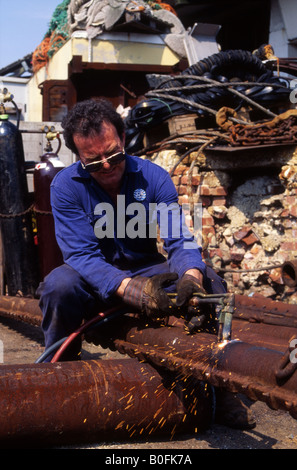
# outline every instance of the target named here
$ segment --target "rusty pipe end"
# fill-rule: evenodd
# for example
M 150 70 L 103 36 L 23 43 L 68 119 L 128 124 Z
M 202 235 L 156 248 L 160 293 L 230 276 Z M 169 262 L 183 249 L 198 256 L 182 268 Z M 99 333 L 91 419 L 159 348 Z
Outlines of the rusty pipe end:
M 286 285 L 290 287 L 296 287 L 297 283 L 297 260 L 291 260 L 293 261 L 288 261 L 283 263 L 282 270 L 282 277 L 285 284 Z

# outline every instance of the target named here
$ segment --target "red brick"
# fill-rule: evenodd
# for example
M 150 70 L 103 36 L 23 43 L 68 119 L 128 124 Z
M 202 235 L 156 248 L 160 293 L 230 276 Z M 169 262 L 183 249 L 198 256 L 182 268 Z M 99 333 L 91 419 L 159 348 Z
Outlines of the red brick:
M 203 215 L 202 220 L 202 226 L 212 226 L 214 225 L 214 221 L 213 217 L 209 214 L 205 215 Z
M 189 184 L 188 183 L 189 178 L 188 175 L 183 175 L 182 177 L 181 175 L 180 182 L 181 184 L 185 185 Z
M 289 251 L 293 251 L 297 250 L 297 242 L 295 241 L 287 241 L 282 243 L 281 242 L 280 249 L 282 250 Z
M 204 236 L 205 234 L 208 238 L 209 235 L 215 235 L 215 230 L 213 226 L 206 225 L 208 226 L 202 226 L 202 232 Z
M 286 218 L 289 216 L 289 211 L 288 209 L 284 209 L 281 213 L 280 216 Z
M 200 189 L 200 193 L 201 195 L 210 196 L 208 195 L 215 196 L 226 196 L 227 194 L 227 189 L 222 186 L 214 187 L 210 187 L 206 185 L 201 185 Z
M 209 194 L 213 196 L 226 196 L 228 194 L 226 188 L 222 186 L 218 186 L 213 188 L 214 187 L 209 188 L 210 192 Z
M 284 196 L 284 201 L 285 203 L 290 205 L 295 203 L 296 201 L 296 197 L 294 196 Z
M 243 238 L 242 241 L 248 246 L 252 245 L 260 240 L 259 239 L 253 232 L 248 235 L 248 236 Z
M 201 180 L 201 176 L 199 175 L 192 175 L 192 177 L 191 181 L 193 186 L 198 186 L 200 184 Z
M 192 175 L 192 177 L 191 177 L 188 175 L 184 175 L 182 176 L 180 181 L 182 185 L 183 184 L 187 185 L 191 183 L 192 186 L 196 186 L 200 184 L 201 177 L 199 176 L 201 175 Z
M 251 228 L 249 226 L 245 227 L 247 226 L 244 227 L 237 231 L 233 234 L 234 238 L 234 239 L 238 241 L 243 239 L 245 237 L 251 232 Z
M 297 206 L 294 205 L 294 206 L 289 207 L 289 214 L 294 217 L 297 217 Z
M 178 165 L 173 174 L 174 175 L 183 175 L 183 174 L 188 172 L 188 167 L 184 165 Z
M 209 196 L 210 194 L 210 190 L 209 186 L 203 185 L 201 185 L 200 188 L 200 195 L 203 196 Z
M 224 197 L 213 197 L 212 202 L 212 203 L 214 206 L 218 206 L 222 205 L 225 206 L 226 204 L 226 198 Z
M 184 195 L 188 194 L 188 191 L 187 186 L 183 185 L 180 185 L 177 189 L 179 195 Z

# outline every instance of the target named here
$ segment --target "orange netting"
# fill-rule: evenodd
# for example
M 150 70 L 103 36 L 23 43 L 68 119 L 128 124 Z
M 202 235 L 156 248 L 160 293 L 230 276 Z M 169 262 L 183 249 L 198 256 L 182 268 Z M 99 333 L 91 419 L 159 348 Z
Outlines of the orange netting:
M 33 73 L 35 73 L 40 69 L 47 64 L 48 59 L 47 53 L 49 49 L 49 44 L 50 38 L 48 37 L 43 40 L 35 50 L 33 53 L 32 58 L 32 65 Z
M 69 32 L 67 19 L 67 15 L 68 7 L 70 0 L 63 0 L 56 8 L 52 16 L 49 26 L 49 28 L 42 42 L 36 48 L 32 55 L 32 65 L 33 73 L 35 73 L 43 67 L 47 65 L 50 59 L 57 50 L 68 40 L 69 36 Z
M 32 65 L 33 73 L 35 73 L 43 67 L 47 65 L 49 60 L 54 53 L 68 40 L 61 35 L 57 35 L 54 30 L 51 35 L 45 38 L 34 51 L 32 57 Z
M 155 4 L 156 2 L 161 8 L 169 11 L 177 16 L 177 14 L 173 7 L 170 5 L 166 3 L 162 2 L 158 0 L 155 0 Z
M 67 10 L 70 0 L 64 0 L 61 4 L 57 6 L 51 21 L 49 30 L 46 34 L 42 42 L 36 48 L 32 55 L 32 68 L 34 74 L 39 71 L 42 67 L 47 66 L 50 59 L 59 48 L 68 40 L 69 36 L 67 20 Z M 155 0 L 154 2 L 147 2 L 153 6 L 151 7 L 157 6 L 162 9 L 168 10 L 169 11 L 176 15 L 175 10 L 168 4 L 159 0 Z

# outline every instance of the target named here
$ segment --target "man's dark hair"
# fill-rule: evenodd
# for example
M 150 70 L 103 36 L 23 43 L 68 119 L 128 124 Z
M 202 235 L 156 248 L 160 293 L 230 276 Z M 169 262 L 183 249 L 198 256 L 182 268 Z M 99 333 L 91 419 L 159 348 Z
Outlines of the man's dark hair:
M 73 152 L 78 155 L 78 152 L 73 140 L 73 134 L 79 134 L 87 137 L 91 134 L 96 133 L 100 133 L 102 124 L 104 122 L 108 122 L 114 125 L 120 138 L 122 138 L 125 128 L 123 120 L 119 114 L 115 110 L 110 101 L 103 99 L 91 99 L 79 102 L 74 105 L 74 106 L 64 118 L 61 123 L 64 132 L 63 134 L 66 146 Z

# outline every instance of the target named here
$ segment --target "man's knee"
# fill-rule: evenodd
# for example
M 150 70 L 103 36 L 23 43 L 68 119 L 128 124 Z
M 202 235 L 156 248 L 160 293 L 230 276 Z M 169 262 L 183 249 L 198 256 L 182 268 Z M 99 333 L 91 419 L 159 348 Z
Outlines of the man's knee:
M 43 303 L 45 299 L 50 300 L 55 303 L 60 300 L 68 299 L 75 295 L 75 287 L 78 285 L 79 275 L 77 272 L 67 265 L 63 265 L 56 268 L 48 274 L 45 278 L 43 282 L 41 282 L 37 290 L 37 294 L 40 298 L 41 302 Z

